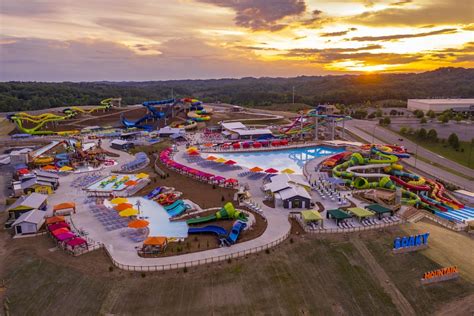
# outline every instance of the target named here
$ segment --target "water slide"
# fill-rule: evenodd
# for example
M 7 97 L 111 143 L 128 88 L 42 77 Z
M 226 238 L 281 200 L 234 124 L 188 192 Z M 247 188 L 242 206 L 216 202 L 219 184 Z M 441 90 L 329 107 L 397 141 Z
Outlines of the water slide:
M 246 223 L 239 220 L 237 220 L 233 225 L 231 231 L 225 240 L 229 245 L 231 245 L 235 244 L 241 232 L 247 225 Z
M 139 128 L 147 130 L 152 130 L 153 128 L 151 125 L 141 124 L 149 120 L 158 120 L 163 118 L 167 116 L 169 108 L 173 107 L 176 103 L 176 99 L 165 99 L 167 100 L 153 101 L 146 101 L 141 104 L 148 109 L 147 113 L 141 118 L 135 121 L 127 120 L 121 113 L 121 121 L 124 127 L 129 128 Z M 154 108 L 155 105 L 168 105 L 168 109 L 165 113 Z
M 209 114 L 213 113 L 211 108 L 207 108 L 202 106 L 202 102 L 196 99 L 189 98 L 185 98 L 180 101 L 191 104 L 187 116 L 190 119 L 197 122 L 203 121 L 207 121 L 211 119 L 211 118 Z
M 63 109 L 64 116 L 59 115 L 51 113 L 45 113 L 38 115 L 31 115 L 27 113 L 23 112 L 16 113 L 8 116 L 8 119 L 16 124 L 18 128 L 21 132 L 33 135 L 51 135 L 55 134 L 64 135 L 78 134 L 80 131 L 64 131 L 60 132 L 48 131 L 40 130 L 45 124 L 55 122 L 66 120 L 72 118 L 76 116 L 78 112 L 85 113 L 91 113 L 89 111 L 94 111 L 98 109 L 107 109 L 112 106 L 111 99 L 112 98 L 101 100 L 101 105 L 95 108 L 86 111 L 78 107 L 69 108 Z M 31 128 L 27 128 L 23 126 L 23 121 L 27 121 L 38 125 Z
M 219 236 L 225 236 L 228 234 L 226 230 L 223 228 L 219 226 L 212 225 L 208 225 L 208 226 L 196 228 L 192 227 L 188 229 L 188 234 L 195 234 L 202 233 L 206 234 L 207 233 L 211 233 L 215 234 Z
M 236 210 L 231 202 L 227 202 L 219 211 L 214 214 L 207 216 L 199 218 L 195 218 L 187 220 L 186 223 L 191 225 L 194 224 L 198 224 L 216 220 L 223 219 L 238 219 L 242 221 L 247 221 L 246 215 L 245 214 L 241 212 Z
M 333 119 L 337 122 L 345 120 L 349 120 L 353 117 L 342 115 L 319 114 L 317 110 L 313 108 L 313 110 L 304 111 L 301 115 L 294 120 L 291 125 L 288 126 L 281 129 L 279 132 L 284 135 L 289 135 L 309 132 L 315 128 L 315 124 L 311 122 L 305 122 L 301 127 L 301 121 L 306 118 L 313 117 L 325 119 L 329 118 Z M 324 127 L 325 121 L 319 124 Z
M 85 108 L 75 106 L 70 108 L 71 110 L 82 113 L 89 114 L 96 111 L 102 110 L 106 110 L 112 107 L 112 98 L 107 98 L 109 99 L 105 99 L 100 102 L 100 106 L 95 107 L 88 109 L 83 109 Z
M 156 187 L 155 189 L 145 196 L 145 199 L 151 200 L 152 199 L 156 196 L 161 193 L 162 189 L 162 187 Z
M 352 172 L 355 170 L 366 170 L 370 169 L 381 168 L 390 166 L 390 164 L 368 164 L 370 165 L 354 166 L 350 167 L 346 169 L 346 171 L 351 173 L 355 176 L 357 177 L 376 178 L 386 177 L 387 175 L 386 174 L 378 173 L 364 173 Z

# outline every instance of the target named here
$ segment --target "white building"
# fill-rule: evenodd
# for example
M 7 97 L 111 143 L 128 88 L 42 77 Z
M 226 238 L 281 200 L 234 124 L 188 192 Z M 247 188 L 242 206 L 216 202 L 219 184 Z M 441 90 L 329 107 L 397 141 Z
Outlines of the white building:
M 270 178 L 270 182 L 263 185 L 263 190 L 273 195 L 275 201 L 275 205 L 286 208 L 310 208 L 311 196 L 308 191 L 311 188 L 309 183 L 300 175 L 279 174 Z
M 222 122 L 221 125 L 224 131 L 221 133 L 225 136 L 231 139 L 254 139 L 269 138 L 273 137 L 272 132 L 268 129 L 264 128 L 252 129 L 240 122 Z
M 12 225 L 15 235 L 36 234 L 44 223 L 45 221 L 45 212 L 37 209 L 35 209 L 22 214 Z
M 451 109 L 462 110 L 464 107 L 468 112 L 470 108 L 474 107 L 474 99 L 408 99 L 407 108 L 409 111 L 420 110 L 426 112 L 431 110 L 437 113 L 440 112 Z

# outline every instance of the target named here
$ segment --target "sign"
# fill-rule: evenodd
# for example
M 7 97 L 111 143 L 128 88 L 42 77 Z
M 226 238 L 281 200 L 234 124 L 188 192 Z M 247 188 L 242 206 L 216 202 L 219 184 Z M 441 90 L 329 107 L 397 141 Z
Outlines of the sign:
M 459 272 L 457 267 L 455 266 L 450 266 L 452 267 L 448 267 L 435 270 L 424 273 L 423 277 L 421 280 L 422 284 L 427 284 L 444 281 L 454 279 L 458 277 L 459 276 Z
M 412 236 L 398 237 L 394 240 L 393 251 L 397 253 L 405 252 L 414 251 L 428 247 L 427 246 L 429 234 L 430 233 L 424 233 L 426 234 L 415 235 L 417 236 Z

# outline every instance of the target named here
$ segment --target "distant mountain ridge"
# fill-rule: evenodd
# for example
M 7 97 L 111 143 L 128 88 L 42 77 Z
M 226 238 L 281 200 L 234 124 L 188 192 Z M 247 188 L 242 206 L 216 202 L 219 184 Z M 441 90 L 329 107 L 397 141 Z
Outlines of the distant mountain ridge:
M 222 102 L 250 106 L 269 106 L 275 103 L 292 103 L 292 89 L 295 88 L 295 102 L 310 104 L 328 103 L 361 104 L 367 101 L 394 100 L 405 100 L 409 98 L 474 98 L 474 69 L 448 67 L 421 73 L 342 75 L 314 76 L 302 76 L 291 78 L 248 77 L 239 79 L 171 80 L 167 81 L 121 82 L 82 82 L 76 83 L 68 82 L 54 83 L 32 82 L 0 82 L 0 112 L 34 110 L 62 106 L 98 104 L 102 98 L 122 96 L 124 104 L 134 104 L 149 100 L 169 98 L 172 94 L 178 97 L 192 96 L 207 102 Z

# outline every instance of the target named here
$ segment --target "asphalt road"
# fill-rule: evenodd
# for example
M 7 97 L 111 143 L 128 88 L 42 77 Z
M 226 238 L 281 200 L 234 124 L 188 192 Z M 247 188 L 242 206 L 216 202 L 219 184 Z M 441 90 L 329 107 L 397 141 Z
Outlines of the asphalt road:
M 457 171 L 470 177 L 474 178 L 474 170 L 459 164 L 430 151 L 406 139 L 399 141 L 400 136 L 377 125 L 376 121 L 356 120 L 352 120 L 345 123 L 346 129 L 364 139 L 368 142 L 383 143 L 387 143 L 402 145 L 410 152 L 416 153 L 420 156 L 435 163 Z M 411 158 L 403 160 L 409 165 L 417 168 L 432 176 L 457 185 L 465 189 L 472 191 L 474 190 L 474 181 L 461 177 L 450 172 L 415 158 Z

